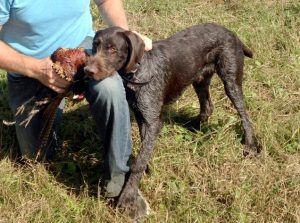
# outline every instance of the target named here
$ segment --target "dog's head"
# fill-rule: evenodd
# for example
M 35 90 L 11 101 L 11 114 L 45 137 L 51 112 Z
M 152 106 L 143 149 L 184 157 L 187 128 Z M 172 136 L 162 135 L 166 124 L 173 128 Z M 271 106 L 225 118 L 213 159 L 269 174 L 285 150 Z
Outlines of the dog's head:
M 130 73 L 136 69 L 138 63 L 142 57 L 144 53 L 144 48 L 145 48 L 143 40 L 139 36 L 132 32 L 123 29 L 118 27 L 112 27 L 96 32 L 93 42 L 92 54 L 89 58 L 84 69 L 85 73 L 91 77 L 96 80 L 101 80 L 113 74 L 117 71 L 121 71 L 126 73 Z

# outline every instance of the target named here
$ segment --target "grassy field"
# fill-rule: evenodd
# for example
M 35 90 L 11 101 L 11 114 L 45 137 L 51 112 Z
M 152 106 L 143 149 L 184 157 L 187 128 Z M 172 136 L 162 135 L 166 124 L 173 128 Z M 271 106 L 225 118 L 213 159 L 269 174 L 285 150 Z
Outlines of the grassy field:
M 287 223 L 300 222 L 300 54 L 300 4 L 298 0 L 266 1 L 252 0 L 210 1 L 188 0 L 126 0 L 126 6 L 131 27 L 155 40 L 165 38 L 179 30 L 191 25 L 206 22 L 215 22 L 223 25 L 234 31 L 255 53 L 254 59 L 246 59 L 244 87 L 245 101 L 257 135 L 264 149 L 258 157 L 250 159 L 242 157 L 242 138 L 240 120 L 225 94 L 219 78 L 214 77 L 211 89 L 215 110 L 207 125 L 203 126 L 201 131 L 191 131 L 186 128 L 190 119 L 198 114 L 199 108 L 196 96 L 190 87 L 178 101 L 164 111 L 165 124 L 155 147 L 155 151 L 148 173 L 144 175 L 140 187 L 151 205 L 152 213 L 144 222 L 266 222 Z M 108 206 L 104 198 L 100 196 L 98 188 L 102 164 L 100 143 L 96 135 L 95 127 L 85 102 L 75 105 L 68 103 L 61 129 L 62 145 L 55 160 L 50 164 L 44 164 L 21 166 L 13 161 L 16 153 L 17 143 L 13 127 L 7 127 L 0 124 L 0 222 L 129 222 L 128 218 Z M 6 79 L 3 71 L 0 77 L 0 119 L 12 119 L 8 106 Z M 136 124 L 133 120 L 134 154 L 139 150 L 139 138 Z M 104 27 L 93 5 L 95 28 Z

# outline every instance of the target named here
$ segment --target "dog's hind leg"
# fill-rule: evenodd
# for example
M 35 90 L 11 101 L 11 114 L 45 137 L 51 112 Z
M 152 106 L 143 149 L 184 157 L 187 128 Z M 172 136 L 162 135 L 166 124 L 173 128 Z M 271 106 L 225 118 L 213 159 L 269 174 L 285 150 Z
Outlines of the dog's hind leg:
M 215 70 L 210 70 L 206 72 L 202 71 L 198 77 L 193 83 L 193 86 L 196 93 L 197 94 L 200 105 L 200 114 L 199 116 L 200 120 L 200 124 L 206 122 L 212 113 L 213 111 L 213 104 L 210 95 L 209 88 L 214 71 Z
M 243 59 L 244 55 L 242 54 L 239 58 L 234 55 L 226 55 L 222 54 L 220 58 L 218 65 L 217 72 L 223 82 L 226 94 L 229 98 L 238 112 L 238 113 L 241 118 L 244 131 L 245 135 L 245 143 L 246 147 L 244 150 L 244 156 L 251 155 L 256 155 L 260 150 L 256 144 L 254 137 L 254 132 L 248 116 L 246 111 L 243 99 L 242 85 L 243 67 Z

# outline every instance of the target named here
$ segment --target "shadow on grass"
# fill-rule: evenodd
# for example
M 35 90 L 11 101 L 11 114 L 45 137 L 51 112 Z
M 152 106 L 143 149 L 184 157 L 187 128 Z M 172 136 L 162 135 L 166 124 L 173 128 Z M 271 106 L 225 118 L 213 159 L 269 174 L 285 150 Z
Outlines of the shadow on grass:
M 90 196 L 97 196 L 99 192 L 99 185 L 101 185 L 105 176 L 103 158 L 104 150 L 97 134 L 95 123 L 91 115 L 87 105 L 83 105 L 72 111 L 64 113 L 63 119 L 60 130 L 60 141 L 62 144 L 57 151 L 55 158 L 49 166 L 51 173 L 55 176 L 57 180 L 65 185 L 75 193 L 79 193 L 87 189 Z M 183 109 L 182 111 L 178 112 L 170 107 L 164 112 L 164 118 L 165 124 L 175 124 L 180 125 L 192 131 L 197 131 L 198 119 L 191 117 L 189 110 Z M 205 125 L 201 130 L 205 132 L 211 131 L 215 127 L 211 125 Z
M 92 196 L 97 196 L 99 192 L 99 184 L 101 184 L 105 176 L 103 160 L 104 151 L 101 142 L 98 137 L 95 124 L 87 105 L 79 105 L 76 109 L 64 113 L 59 133 L 61 145 L 58 149 L 54 158 L 47 167 L 49 167 L 49 172 L 54 175 L 58 182 L 62 183 L 75 193 L 79 193 L 85 190 Z M 7 127 L 2 124 L 2 120 L 12 120 L 13 117 L 8 106 L 7 95 L 7 87 L 6 80 L 0 80 L 0 87 L 1 95 L 0 102 L 1 108 L 0 112 L 1 116 L 0 133 L 0 159 L 8 157 L 14 162 L 18 154 L 18 148 L 14 126 Z M 198 109 L 187 107 L 178 111 L 173 106 L 167 106 L 164 112 L 164 123 L 167 125 L 177 124 L 193 132 L 200 131 L 200 126 L 199 119 L 197 116 Z M 205 134 L 214 131 L 224 124 L 226 120 L 213 124 L 214 123 L 202 124 L 201 131 Z M 238 134 L 242 134 L 241 128 L 236 125 L 236 130 Z
M 231 117 L 224 114 L 224 118 L 219 118 L 217 121 L 213 122 L 200 123 L 199 115 L 198 110 L 190 107 L 186 107 L 181 109 L 177 111 L 173 106 L 168 106 L 164 111 L 164 123 L 172 125 L 175 124 L 181 126 L 189 131 L 196 134 L 199 130 L 204 135 L 213 133 L 217 133 L 218 131 L 222 131 L 222 128 L 232 121 L 230 121 Z M 245 144 L 245 136 L 241 121 L 239 117 L 236 118 L 240 121 L 234 123 L 232 126 L 237 136 L 237 139 L 240 139 L 240 143 Z M 257 145 L 260 145 L 259 139 L 255 138 Z
M 207 122 L 205 123 L 200 123 L 200 120 L 198 110 L 193 108 L 187 107 L 177 110 L 172 106 L 168 106 L 164 111 L 164 123 L 173 125 L 174 124 L 181 126 L 191 132 L 196 133 L 194 132 L 200 131 L 204 134 L 212 132 L 226 124 L 227 120 L 227 119 L 222 120 L 218 120 L 218 122 L 216 123 Z M 235 129 L 238 130 L 238 128 Z
M 200 130 L 200 121 L 198 116 L 199 115 L 195 113 L 195 109 L 188 108 L 188 107 L 183 109 L 177 110 L 172 106 L 166 106 L 163 113 L 163 118 L 164 124 L 175 124 L 183 127 L 193 132 Z
M 95 196 L 99 193 L 98 189 L 104 178 L 105 174 L 104 170 L 103 157 L 104 152 L 101 141 L 97 135 L 96 127 L 88 108 L 88 105 L 84 105 L 64 114 L 60 129 L 60 139 L 61 145 L 57 151 L 54 159 L 49 166 L 51 171 L 58 181 L 70 188 L 76 193 L 82 192 L 82 191 L 87 189 L 90 196 Z

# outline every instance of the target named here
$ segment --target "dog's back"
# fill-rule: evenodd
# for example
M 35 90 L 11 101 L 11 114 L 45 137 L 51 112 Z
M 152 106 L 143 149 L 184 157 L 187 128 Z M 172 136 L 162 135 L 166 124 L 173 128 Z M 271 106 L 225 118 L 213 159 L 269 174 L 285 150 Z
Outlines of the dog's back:
M 243 61 L 244 55 L 251 57 L 252 53 L 238 38 L 234 33 L 222 26 L 212 23 L 207 23 L 193 26 L 179 32 L 164 40 L 154 42 L 152 51 L 146 53 L 143 59 L 139 70 L 136 75 L 143 81 L 152 79 L 152 89 L 158 96 L 163 98 L 164 104 L 174 101 L 182 92 L 186 87 L 193 83 L 199 75 L 206 75 L 206 72 L 215 73 L 218 69 L 217 64 L 225 64 L 228 56 L 231 63 L 237 64 L 238 69 L 243 69 Z M 146 85 L 144 91 L 151 91 Z M 161 91 L 161 95 L 157 92 Z
M 241 58 L 243 54 L 252 58 L 252 53 L 250 49 L 246 48 L 236 35 L 231 31 L 222 26 L 212 23 L 206 23 L 199 25 L 195 25 L 177 33 L 165 40 L 159 41 L 157 42 L 158 46 L 162 44 L 168 46 L 169 56 L 171 67 L 177 70 L 177 72 L 184 73 L 187 71 L 193 74 L 206 65 L 214 63 L 219 59 L 222 52 L 227 51 L 233 55 Z M 156 42 L 153 47 L 156 48 Z

